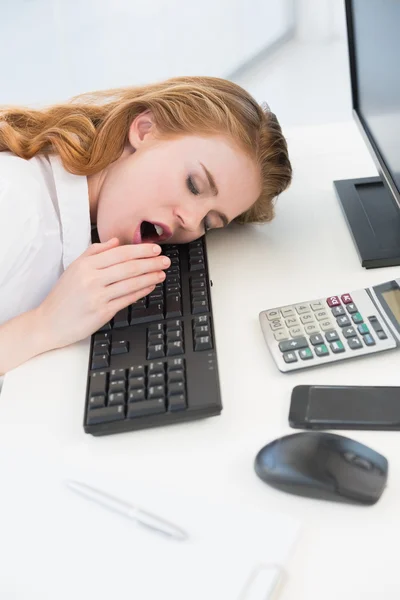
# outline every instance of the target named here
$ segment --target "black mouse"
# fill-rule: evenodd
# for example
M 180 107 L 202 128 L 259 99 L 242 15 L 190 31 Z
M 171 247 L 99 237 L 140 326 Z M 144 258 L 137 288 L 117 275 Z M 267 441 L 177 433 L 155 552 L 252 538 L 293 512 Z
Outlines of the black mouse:
M 277 439 L 262 448 L 256 456 L 254 467 L 258 476 L 268 484 L 283 491 L 298 495 L 321 499 L 370 505 L 376 503 L 382 494 L 386 484 L 388 475 L 388 462 L 386 458 L 370 448 L 352 439 L 335 434 L 324 432 L 301 432 Z

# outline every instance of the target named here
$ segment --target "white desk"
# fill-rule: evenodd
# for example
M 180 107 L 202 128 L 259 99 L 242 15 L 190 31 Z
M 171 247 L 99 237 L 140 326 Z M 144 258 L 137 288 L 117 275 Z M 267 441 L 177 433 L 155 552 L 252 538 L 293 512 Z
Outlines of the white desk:
M 354 124 L 350 123 L 286 131 L 294 172 L 293 187 L 278 200 L 277 217 L 270 225 L 239 227 L 210 235 L 209 248 L 216 335 L 224 410 L 220 416 L 198 422 L 100 438 L 84 435 L 82 424 L 88 346 L 86 342 L 36 358 L 7 375 L 0 400 L 0 505 L 8 509 L 0 512 L 0 564 L 18 559 L 18 546 L 24 543 L 22 532 L 18 531 L 18 514 L 28 504 L 15 496 L 19 489 L 38 494 L 45 477 L 56 486 L 65 475 L 74 476 L 78 469 L 120 475 L 130 481 L 143 477 L 171 484 L 178 492 L 188 486 L 196 493 L 208 493 L 219 500 L 233 497 L 266 510 L 279 510 L 302 519 L 304 528 L 291 563 L 289 579 L 282 593 L 281 600 L 359 600 L 399 600 L 400 584 L 397 572 L 400 484 L 400 433 L 352 432 L 343 433 L 373 447 L 390 459 L 389 484 L 377 506 L 364 508 L 300 498 L 272 490 L 255 476 L 252 465 L 257 450 L 269 441 L 291 432 L 287 422 L 290 393 L 294 385 L 310 383 L 375 384 L 399 385 L 399 353 L 393 352 L 290 375 L 281 374 L 276 368 L 265 345 L 258 322 L 258 311 L 270 307 L 344 292 L 400 277 L 400 267 L 367 271 L 361 267 L 332 186 L 333 179 L 376 175 L 375 167 Z M 15 540 L 1 535 L 6 522 L 15 521 Z M 42 564 L 51 549 L 42 548 L 37 539 L 37 550 Z M 57 526 L 55 518 L 42 526 Z M 21 600 L 17 591 L 12 599 Z

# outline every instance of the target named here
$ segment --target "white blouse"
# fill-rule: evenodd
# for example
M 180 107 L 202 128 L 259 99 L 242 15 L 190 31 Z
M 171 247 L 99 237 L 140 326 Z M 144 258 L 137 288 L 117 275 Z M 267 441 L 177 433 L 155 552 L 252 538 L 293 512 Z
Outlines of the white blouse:
M 27 160 L 22 159 L 9 152 L 0 152 L 0 324 L 39 305 L 53 287 L 63 270 L 87 249 L 91 240 L 91 231 L 87 177 L 70 174 L 65 170 L 59 157 L 55 156 L 48 157 L 40 156 Z

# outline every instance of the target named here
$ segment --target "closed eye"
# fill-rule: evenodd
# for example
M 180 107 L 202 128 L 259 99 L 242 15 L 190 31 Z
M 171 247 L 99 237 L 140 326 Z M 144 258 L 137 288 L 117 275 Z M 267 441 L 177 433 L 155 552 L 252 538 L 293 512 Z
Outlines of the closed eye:
M 188 188 L 191 193 L 195 195 L 199 195 L 200 193 L 196 186 L 195 185 L 191 176 L 188 176 L 186 181 L 187 185 Z

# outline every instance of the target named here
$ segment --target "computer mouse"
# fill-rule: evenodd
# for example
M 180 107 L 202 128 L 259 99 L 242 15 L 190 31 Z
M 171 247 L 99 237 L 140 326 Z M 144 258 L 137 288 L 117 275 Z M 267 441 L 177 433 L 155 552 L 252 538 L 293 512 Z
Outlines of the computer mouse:
M 280 490 L 306 497 L 368 505 L 376 503 L 382 495 L 388 476 L 388 462 L 386 458 L 372 449 L 354 440 L 340 435 L 324 432 L 301 432 L 276 439 L 262 448 L 256 456 L 254 467 L 257 474 L 264 482 Z

